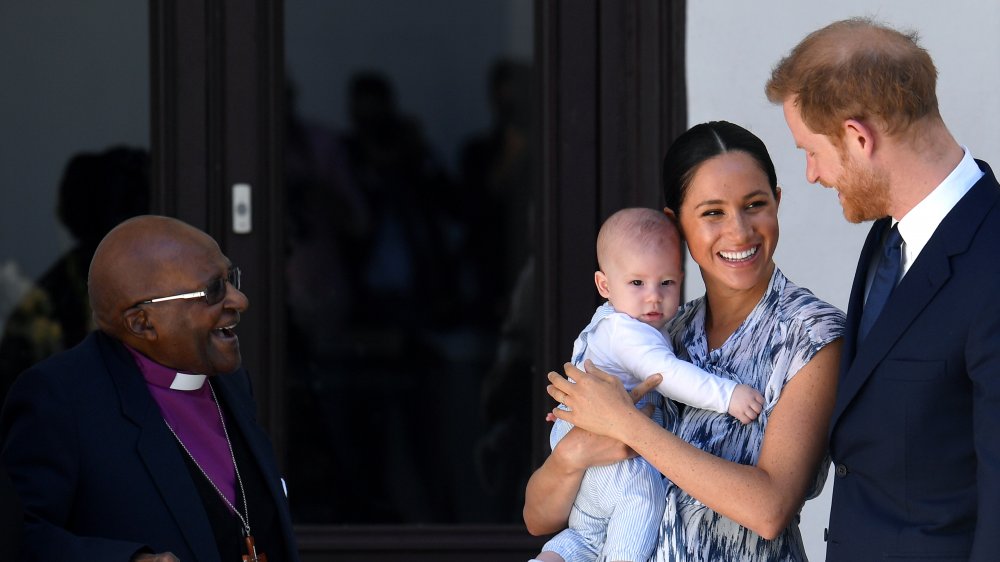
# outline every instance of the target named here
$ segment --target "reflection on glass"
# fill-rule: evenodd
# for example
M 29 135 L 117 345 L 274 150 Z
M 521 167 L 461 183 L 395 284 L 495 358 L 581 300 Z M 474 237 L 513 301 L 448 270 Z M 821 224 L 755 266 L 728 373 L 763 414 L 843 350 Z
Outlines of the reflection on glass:
M 0 106 L 0 250 L 0 402 L 13 379 L 24 368 L 49 355 L 72 346 L 92 330 L 85 283 L 91 255 L 98 241 L 119 219 L 148 211 L 148 157 L 144 148 L 149 142 L 148 3 L 131 0 L 98 0 L 70 3 L 54 0 L 4 3 L 0 13 L 0 75 L 5 77 L 3 102 Z
M 116 146 L 99 153 L 80 153 L 73 156 L 66 166 L 58 189 L 57 218 L 73 237 L 73 244 L 34 282 L 25 284 L 19 289 L 20 297 L 13 305 L 5 323 L 0 345 L 0 402 L 18 374 L 40 360 L 76 345 L 95 329 L 88 298 L 87 277 L 91 259 L 100 241 L 117 224 L 130 217 L 147 212 L 149 205 L 149 157 L 144 149 Z
M 513 48 L 511 37 L 532 37 L 527 21 L 511 14 L 530 13 L 530 2 L 422 3 L 417 11 L 411 2 L 342 2 L 333 7 L 286 1 L 289 74 L 286 125 L 287 289 L 289 420 L 287 477 L 293 515 L 298 523 L 438 523 L 519 522 L 524 485 L 530 472 L 531 385 L 539 380 L 533 370 L 535 316 L 531 224 L 535 158 L 530 47 Z

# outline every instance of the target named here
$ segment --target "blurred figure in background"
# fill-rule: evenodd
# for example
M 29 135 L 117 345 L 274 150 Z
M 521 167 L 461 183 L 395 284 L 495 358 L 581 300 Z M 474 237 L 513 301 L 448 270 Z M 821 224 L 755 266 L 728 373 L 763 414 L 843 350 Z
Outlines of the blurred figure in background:
M 468 138 L 460 150 L 461 204 L 467 214 L 468 232 L 463 254 L 471 260 L 476 295 L 488 315 L 482 319 L 495 327 L 507 316 L 514 288 L 525 266 L 529 250 L 532 246 L 529 229 L 533 190 L 531 136 L 532 119 L 532 70 L 529 64 L 508 59 L 499 59 L 492 64 L 488 80 L 488 94 L 492 117 L 491 127 Z
M 523 499 L 509 490 L 523 490 L 530 474 L 530 449 L 523 444 L 530 437 L 532 384 L 536 381 L 534 349 L 540 339 L 533 251 L 535 237 L 531 226 L 536 188 L 534 155 L 538 153 L 534 146 L 533 71 L 529 63 L 503 58 L 495 61 L 490 70 L 487 87 L 492 119 L 490 128 L 468 137 L 459 154 L 463 207 L 466 211 L 467 237 L 461 255 L 472 273 L 475 309 L 482 312 L 478 318 L 495 343 L 492 362 L 484 373 L 480 388 L 480 431 L 475 444 L 474 459 L 478 480 L 488 495 L 482 500 L 494 502 L 497 511 L 513 521 L 519 520 Z
M 87 298 L 87 272 L 96 247 L 107 232 L 124 220 L 147 211 L 149 206 L 149 158 L 146 150 L 116 145 L 98 153 L 85 152 L 74 155 L 66 165 L 58 191 L 57 216 L 74 239 L 74 245 L 45 272 L 26 293 L 7 319 L 0 344 L 0 404 L 17 375 L 35 363 L 53 354 L 73 347 L 95 328 Z

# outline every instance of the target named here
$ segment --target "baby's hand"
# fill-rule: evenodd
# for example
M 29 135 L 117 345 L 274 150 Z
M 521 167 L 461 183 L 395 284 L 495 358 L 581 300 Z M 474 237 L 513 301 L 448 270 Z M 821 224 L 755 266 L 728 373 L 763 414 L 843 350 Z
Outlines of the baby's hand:
M 744 424 L 749 424 L 757 418 L 762 410 L 764 402 L 763 396 L 756 389 L 744 384 L 738 384 L 735 388 L 732 395 L 729 406 L 728 413 Z

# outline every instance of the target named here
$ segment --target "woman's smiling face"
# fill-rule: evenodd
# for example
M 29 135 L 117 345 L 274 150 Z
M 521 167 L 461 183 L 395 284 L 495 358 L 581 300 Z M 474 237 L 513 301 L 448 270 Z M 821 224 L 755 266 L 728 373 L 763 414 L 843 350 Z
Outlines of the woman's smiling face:
M 773 195 L 767 176 L 755 159 L 743 151 L 731 151 L 706 160 L 695 170 L 680 206 L 679 221 L 691 255 L 700 267 L 707 288 L 740 291 L 758 289 L 769 282 L 773 267 L 773 255 L 777 244 L 779 232 L 777 213 L 780 191 Z

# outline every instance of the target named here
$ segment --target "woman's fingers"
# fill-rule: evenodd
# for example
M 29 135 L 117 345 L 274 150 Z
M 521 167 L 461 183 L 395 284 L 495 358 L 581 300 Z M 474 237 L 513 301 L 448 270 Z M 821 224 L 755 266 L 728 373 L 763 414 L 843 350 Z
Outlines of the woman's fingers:
M 627 392 L 622 381 L 596 367 L 588 360 L 584 366 L 587 371 L 582 371 L 568 362 L 564 366 L 566 377 L 556 372 L 550 372 L 546 375 L 550 383 L 546 388 L 547 393 L 555 400 L 567 407 L 552 409 L 553 418 L 564 420 L 578 427 L 598 434 L 620 439 L 608 431 L 616 427 L 615 421 L 633 409 L 635 401 L 657 385 L 663 379 L 658 375 L 651 377 L 636 388 L 631 397 Z
M 566 405 L 569 398 L 569 390 L 574 383 L 565 378 L 557 372 L 549 372 L 547 377 L 551 384 L 547 385 L 546 392 L 557 402 L 561 404 Z M 566 414 L 566 411 L 557 409 L 553 411 L 553 417 L 565 418 L 565 416 L 560 414 Z
M 587 374 L 592 376 L 605 382 L 613 382 L 619 380 L 616 378 L 597 367 L 596 367 L 590 359 L 587 359 L 584 364 Z
M 559 402 L 559 397 L 552 392 L 559 392 L 557 393 L 567 394 L 571 387 L 574 383 L 556 372 L 551 371 L 546 375 L 550 383 L 549 388 L 549 394 Z
M 574 364 L 568 362 L 564 364 L 564 371 L 569 379 L 578 381 L 586 377 L 587 373 L 577 368 Z M 588 359 L 587 363 L 590 363 Z
M 592 382 L 609 384 L 613 386 L 621 386 L 620 380 L 598 368 L 588 359 L 585 363 L 586 372 L 579 369 L 571 363 L 564 363 L 565 377 L 556 372 L 548 372 L 548 379 L 551 383 L 547 389 L 549 395 L 558 402 L 565 404 L 567 399 L 572 399 L 572 395 L 578 383 Z M 654 374 L 634 387 L 630 392 L 632 403 L 636 402 L 649 392 L 657 387 L 662 381 L 662 375 Z

